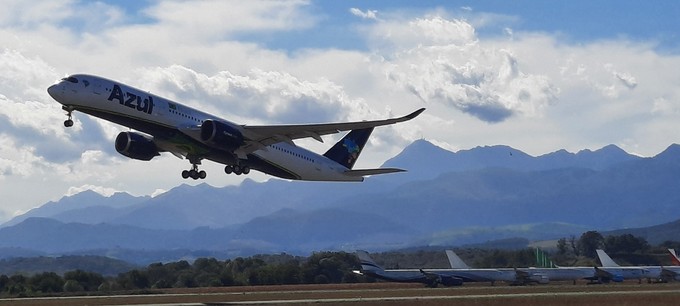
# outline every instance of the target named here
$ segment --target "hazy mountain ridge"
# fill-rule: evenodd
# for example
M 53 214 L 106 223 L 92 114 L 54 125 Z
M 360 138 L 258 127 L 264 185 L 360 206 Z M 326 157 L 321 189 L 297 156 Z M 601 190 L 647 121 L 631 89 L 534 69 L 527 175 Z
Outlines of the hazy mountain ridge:
M 517 236 L 533 239 L 551 239 L 587 229 L 599 230 L 652 225 L 679 219 L 676 207 L 680 199 L 680 146 L 673 144 L 653 158 L 643 158 L 629 154 L 614 145 L 597 150 L 570 153 L 563 150 L 535 157 L 506 146 L 481 147 L 454 153 L 420 140 L 407 147 L 402 153 L 386 162 L 385 166 L 407 168 L 410 172 L 369 178 L 363 183 L 322 183 L 273 180 L 262 184 L 246 180 L 241 185 L 217 188 L 204 184 L 195 186 L 181 185 L 155 198 L 118 195 L 108 198 L 89 192 L 49 203 L 7 223 L 0 230 L 1 237 L 16 237 L 0 241 L 0 247 L 20 247 L 41 252 L 66 252 L 87 249 L 143 249 L 147 250 L 176 249 L 223 251 L 228 254 L 247 255 L 249 251 L 302 253 L 321 249 L 384 249 L 417 245 L 459 245 Z M 25 219 L 31 215 L 54 219 Z

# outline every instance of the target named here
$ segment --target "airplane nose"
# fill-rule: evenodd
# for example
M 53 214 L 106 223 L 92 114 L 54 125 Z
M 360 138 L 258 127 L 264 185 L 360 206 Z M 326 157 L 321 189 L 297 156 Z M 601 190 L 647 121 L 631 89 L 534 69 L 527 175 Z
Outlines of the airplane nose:
M 48 94 L 54 99 L 58 101 L 59 101 L 58 97 L 60 96 L 60 91 L 58 83 L 50 86 L 47 89 Z

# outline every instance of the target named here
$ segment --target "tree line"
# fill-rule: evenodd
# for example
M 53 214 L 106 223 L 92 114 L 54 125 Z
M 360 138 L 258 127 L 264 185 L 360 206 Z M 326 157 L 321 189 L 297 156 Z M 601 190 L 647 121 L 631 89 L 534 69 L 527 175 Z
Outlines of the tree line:
M 70 271 L 60 274 L 53 272 L 36 273 L 32 275 L 16 274 L 9 276 L 0 274 L 0 297 L 10 297 L 79 294 L 90 292 L 109 293 L 113 292 L 175 288 L 299 284 L 317 284 L 371 282 L 375 280 L 351 272 L 360 269 L 360 264 L 354 253 L 338 252 L 317 252 L 306 258 L 284 254 L 274 255 L 258 255 L 250 257 L 221 260 L 213 258 L 200 258 L 191 263 L 185 260 L 167 263 L 153 263 L 144 268 L 135 269 L 113 276 L 105 277 L 100 274 L 81 270 Z M 558 240 L 557 249 L 548 255 L 556 264 L 564 266 L 596 266 L 595 248 L 603 248 L 623 265 L 669 265 L 666 248 L 680 248 L 680 242 L 667 242 L 655 247 L 650 246 L 645 239 L 631 235 L 603 236 L 599 232 L 589 231 L 577 238 L 573 236 Z M 525 267 L 536 266 L 536 253 L 532 248 L 517 250 L 459 249 L 455 251 L 470 265 L 478 268 L 504 267 Z M 420 251 L 411 252 L 390 252 L 371 254 L 377 263 L 386 268 L 448 268 L 448 262 L 443 250 Z
M 108 292 L 155 289 L 261 285 L 346 283 L 366 282 L 373 281 L 351 272 L 360 268 L 360 264 L 354 254 L 343 252 L 317 252 L 306 258 L 283 254 L 279 255 L 261 255 L 245 258 L 228 259 L 223 261 L 212 258 L 200 258 L 191 263 L 185 260 L 168 263 L 154 263 L 142 269 L 136 269 L 111 277 L 105 277 L 100 274 L 80 270 L 70 271 L 60 275 L 54 272 L 45 272 L 32 275 L 15 274 L 11 276 L 0 275 L 0 297 L 13 297 L 73 294 L 87 292 Z

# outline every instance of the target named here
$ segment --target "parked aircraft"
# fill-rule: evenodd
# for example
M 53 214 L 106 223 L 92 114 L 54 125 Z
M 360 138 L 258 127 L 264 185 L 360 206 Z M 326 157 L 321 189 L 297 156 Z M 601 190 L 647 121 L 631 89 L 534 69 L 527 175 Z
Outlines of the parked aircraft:
M 468 276 L 467 281 L 471 281 L 482 282 L 487 281 L 493 284 L 497 281 L 504 281 L 514 285 L 521 285 L 535 283 L 545 283 L 547 282 L 542 275 L 538 274 L 528 273 L 520 269 L 506 268 L 472 268 L 467 264 L 452 250 L 445 250 L 446 254 L 452 269 L 458 273 L 464 273 Z
M 182 178 L 205 179 L 206 172 L 198 168 L 204 158 L 224 165 L 226 173 L 247 174 L 253 169 L 278 177 L 295 180 L 324 181 L 363 181 L 364 176 L 400 172 L 405 170 L 393 168 L 365 169 L 357 170 L 352 169 L 374 127 L 388 125 L 411 120 L 423 112 L 423 108 L 403 117 L 381 120 L 354 122 L 292 125 L 246 125 L 238 124 L 124 84 L 97 76 L 81 74 L 67 76 L 47 89 L 50 96 L 63 105 L 68 117 L 64 124 L 67 128 L 73 126 L 72 113 L 78 111 L 137 130 L 122 132 L 116 137 L 115 148 L 120 154 L 133 159 L 148 161 L 164 152 L 188 159 L 192 168 L 182 172 Z M 292 140 L 303 138 L 312 138 L 323 143 L 321 136 L 341 132 L 352 131 L 322 155 L 318 154 L 297 146 Z
M 451 275 L 442 275 L 434 274 L 434 271 L 440 271 L 444 269 L 396 269 L 386 270 L 377 264 L 366 251 L 359 250 L 355 252 L 361 263 L 361 271 L 352 271 L 355 273 L 394 282 L 414 282 L 423 283 L 432 286 L 437 286 L 438 283 L 446 286 L 457 286 L 462 285 L 463 281 L 462 279 Z
M 460 285 L 464 282 L 489 282 L 493 284 L 497 281 L 502 281 L 512 283 L 516 283 L 516 272 L 511 269 L 482 269 L 462 268 L 440 269 L 406 269 L 386 270 L 376 264 L 364 250 L 355 252 L 361 261 L 362 269 L 361 273 L 378 278 L 394 281 L 424 282 L 432 285 L 441 284 L 449 286 L 456 285 Z
M 672 263 L 676 266 L 680 266 L 680 259 L 676 253 L 674 249 L 670 249 L 670 247 L 668 250 L 670 254 Z
M 553 281 L 574 281 L 581 279 L 592 280 L 594 276 L 594 268 L 590 267 L 566 267 L 546 268 L 530 267 L 528 268 L 524 268 L 506 269 L 500 268 L 496 270 L 512 271 L 516 274 L 514 284 L 523 284 L 521 285 L 536 283 L 544 284 Z M 446 253 L 452 268 L 457 269 L 471 269 L 453 250 L 447 250 Z
M 604 282 L 612 281 L 616 282 L 620 282 L 627 279 L 636 279 L 640 282 L 644 279 L 653 280 L 651 279 L 657 280 L 661 278 L 662 268 L 659 266 L 641 266 L 637 267 L 631 266 L 620 266 L 607 255 L 605 251 L 597 248 L 596 252 L 603 267 L 596 267 L 596 275 Z

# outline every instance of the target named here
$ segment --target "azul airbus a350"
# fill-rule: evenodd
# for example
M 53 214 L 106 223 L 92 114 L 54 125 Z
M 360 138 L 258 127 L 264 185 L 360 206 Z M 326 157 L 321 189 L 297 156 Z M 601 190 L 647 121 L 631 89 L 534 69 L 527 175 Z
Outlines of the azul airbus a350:
M 363 181 L 364 176 L 400 172 L 405 170 L 393 168 L 385 168 L 356 170 L 352 169 L 374 127 L 411 120 L 423 112 L 423 108 L 403 117 L 380 120 L 355 122 L 292 125 L 241 125 L 109 79 L 91 75 L 77 74 L 64 78 L 47 89 L 50 96 L 63 105 L 68 117 L 64 124 L 67 128 L 73 126 L 72 111 L 78 111 L 128 127 L 140 132 L 130 131 L 122 132 L 116 137 L 115 148 L 120 154 L 133 159 L 148 161 L 164 152 L 187 158 L 192 165 L 191 169 L 182 171 L 182 178 L 204 179 L 207 173 L 198 168 L 204 158 L 225 165 L 225 173 L 248 174 L 253 169 L 278 177 L 295 180 L 324 181 Z M 310 138 L 323 142 L 321 136 L 342 132 L 350 131 L 347 135 L 322 155 L 310 151 L 295 145 L 293 139 Z

